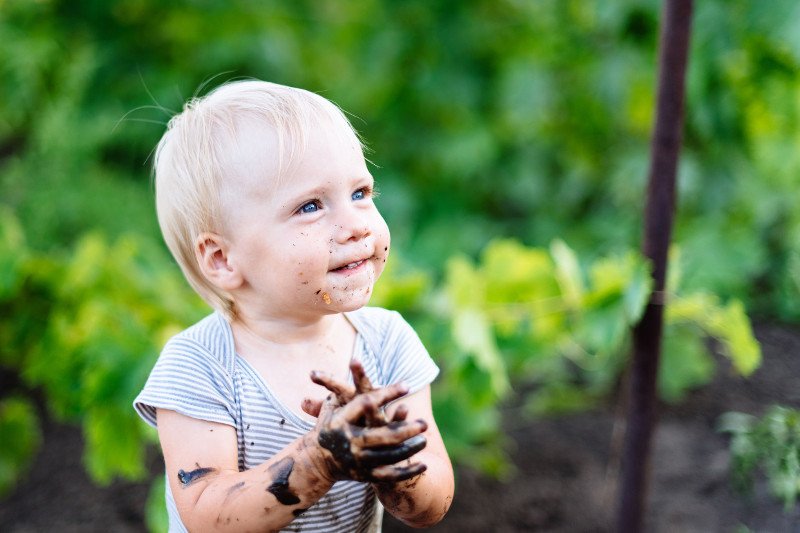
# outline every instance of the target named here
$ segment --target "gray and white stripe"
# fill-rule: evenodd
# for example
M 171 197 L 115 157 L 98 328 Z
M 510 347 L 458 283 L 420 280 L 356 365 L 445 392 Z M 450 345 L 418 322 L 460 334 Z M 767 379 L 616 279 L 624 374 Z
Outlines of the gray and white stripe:
M 236 429 L 238 442 L 238 462 L 240 470 L 250 469 L 261 464 L 312 429 L 313 424 L 297 415 L 278 401 L 258 373 L 243 359 L 236 355 L 230 326 L 221 314 L 214 313 L 171 339 L 164 348 L 143 390 L 134 402 L 135 409 L 148 424 L 156 426 L 156 408 L 170 409 L 190 417 L 231 425 Z M 438 373 L 438 369 L 413 330 L 398 313 L 378 308 L 364 308 L 346 315 L 358 332 L 354 355 L 361 361 L 370 380 L 380 386 L 403 381 L 413 393 L 431 383 Z M 331 491 L 288 526 L 283 531 L 324 532 L 379 532 L 382 510 L 369 484 L 343 480 L 335 484 Z M 171 532 L 185 532 L 167 483 L 167 502 Z

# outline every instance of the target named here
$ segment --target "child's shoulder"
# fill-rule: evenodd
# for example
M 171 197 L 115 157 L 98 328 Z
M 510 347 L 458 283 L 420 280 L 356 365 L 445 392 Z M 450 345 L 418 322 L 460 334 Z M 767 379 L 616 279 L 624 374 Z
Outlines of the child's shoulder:
M 365 339 L 371 344 L 381 346 L 399 336 L 404 337 L 414 330 L 398 311 L 377 307 L 364 307 L 355 311 L 346 313 L 348 319 Z
M 233 340 L 229 326 L 222 315 L 217 312 L 213 312 L 187 328 L 172 336 L 165 345 L 162 351 L 162 357 L 169 356 L 189 356 L 193 358 L 212 359 L 227 367 L 226 362 L 234 355 Z
M 361 334 L 379 334 L 384 333 L 399 322 L 405 322 L 399 312 L 379 307 L 363 307 L 355 311 L 345 313 L 348 319 L 356 328 Z
M 210 342 L 216 337 L 225 337 L 227 333 L 223 316 L 217 312 L 213 312 L 174 335 L 168 340 L 167 344 L 183 341 L 195 342 L 206 344 Z
M 359 320 L 363 320 L 373 322 L 384 322 L 396 319 L 401 316 L 398 312 L 380 307 L 366 306 L 353 311 L 345 313 L 348 318 L 355 318 Z

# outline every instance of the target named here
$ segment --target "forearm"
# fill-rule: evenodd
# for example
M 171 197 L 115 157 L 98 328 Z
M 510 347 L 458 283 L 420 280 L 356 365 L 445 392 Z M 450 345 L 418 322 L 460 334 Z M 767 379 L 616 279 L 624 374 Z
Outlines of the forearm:
M 329 491 L 334 481 L 321 473 L 319 454 L 310 434 L 298 439 L 277 455 L 258 467 L 242 472 L 219 473 L 197 480 L 197 485 L 205 481 L 205 485 L 193 502 L 184 500 L 183 506 L 179 508 L 182 520 L 190 531 L 213 531 L 276 530 L 283 528 Z M 188 484 L 180 482 L 172 484 L 178 491 L 188 489 Z
M 421 475 L 409 480 L 392 484 L 374 484 L 378 497 L 388 512 L 399 520 L 412 527 L 429 527 L 439 522 L 446 514 L 452 502 L 454 487 L 452 468 L 448 459 L 433 454 L 418 458 L 427 465 L 427 470 Z

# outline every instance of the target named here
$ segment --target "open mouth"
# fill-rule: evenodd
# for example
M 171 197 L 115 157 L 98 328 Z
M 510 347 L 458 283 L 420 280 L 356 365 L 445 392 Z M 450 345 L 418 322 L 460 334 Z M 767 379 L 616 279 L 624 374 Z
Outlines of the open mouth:
M 341 272 L 348 271 L 356 269 L 366 262 L 366 258 L 358 261 L 349 263 L 340 267 L 336 268 L 331 271 L 335 272 Z

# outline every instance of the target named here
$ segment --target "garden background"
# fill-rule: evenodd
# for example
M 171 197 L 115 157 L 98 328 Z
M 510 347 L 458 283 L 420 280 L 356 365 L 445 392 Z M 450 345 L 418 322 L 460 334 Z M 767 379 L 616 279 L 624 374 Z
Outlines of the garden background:
M 151 154 L 169 119 L 190 98 L 227 80 L 253 77 L 314 90 L 342 106 L 366 140 L 380 193 L 377 201 L 393 233 L 394 252 L 373 302 L 399 310 L 413 323 L 444 373 L 433 389 L 437 419 L 459 471 L 456 505 L 442 528 L 464 516 L 497 531 L 604 530 L 602 511 L 582 520 L 563 503 L 580 475 L 546 469 L 575 459 L 575 442 L 602 442 L 603 484 L 613 486 L 620 391 L 631 326 L 639 318 L 650 289 L 649 265 L 638 255 L 653 117 L 660 2 L 649 0 L 294 1 L 0 0 L 0 492 L 0 523 L 5 531 L 142 529 L 164 527 L 159 494 L 164 490 L 155 438 L 130 408 L 166 338 L 209 312 L 187 287 L 160 238 L 153 206 Z M 794 0 L 705 0 L 696 2 L 687 81 L 686 125 L 679 174 L 678 208 L 667 295 L 667 325 L 660 384 L 668 429 L 672 414 L 702 426 L 720 448 L 730 439 L 715 432 L 721 412 L 744 408 L 761 417 L 769 402 L 798 407 L 799 395 L 788 385 L 800 331 L 800 5 Z M 502 495 L 537 485 L 537 475 L 563 490 L 534 500 L 514 500 L 517 509 L 552 509 L 504 522 L 493 507 L 459 508 L 459 496 L 485 486 Z M 759 527 L 757 499 L 727 500 L 732 509 L 749 506 L 753 514 L 734 517 L 739 527 Z M 50 489 L 57 478 L 93 497 L 74 500 Z M 765 527 L 798 527 L 792 499 L 786 510 Z M 539 448 L 538 469 L 526 470 L 521 452 Z M 697 416 L 689 411 L 713 396 L 714 411 Z M 797 492 L 800 465 L 780 482 Z M 741 429 L 751 421 L 727 418 L 728 428 Z M 764 400 L 736 403 L 758 389 Z M 61 466 L 85 480 L 59 478 Z M 678 424 L 675 439 L 693 433 Z M 699 469 L 708 467 L 708 456 L 699 455 Z M 727 453 L 716 460 L 736 466 Z M 711 514 L 731 514 L 712 505 Z

